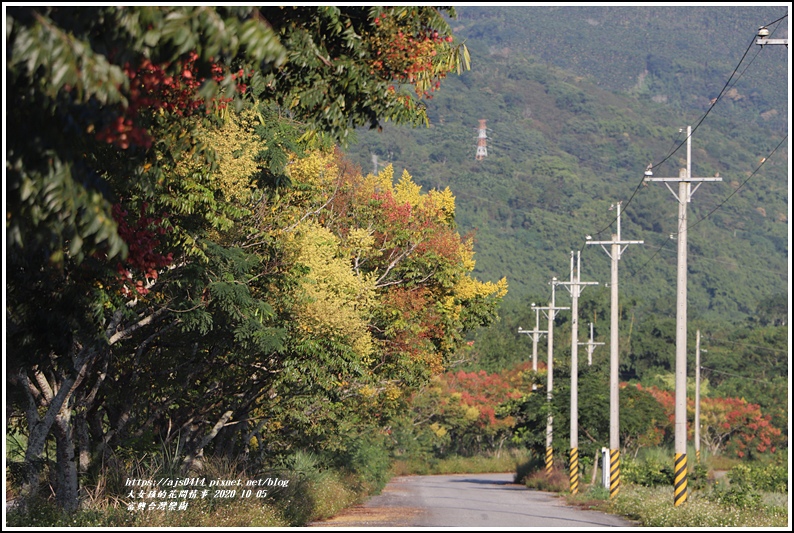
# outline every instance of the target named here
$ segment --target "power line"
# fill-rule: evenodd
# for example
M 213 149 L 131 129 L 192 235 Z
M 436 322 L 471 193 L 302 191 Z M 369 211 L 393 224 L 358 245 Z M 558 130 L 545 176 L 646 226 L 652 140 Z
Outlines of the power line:
M 785 18 L 787 18 L 788 14 L 786 14 L 784 15 L 772 22 L 764 25 L 763 27 L 772 26 L 770 25 L 775 24 L 779 22 Z
M 688 136 L 676 147 L 656 165 L 650 164 L 645 172 L 649 172 L 665 163 L 671 157 L 686 143 L 688 139 L 697 129 L 702 123 L 722 97 L 740 67 L 744 61 L 749 51 L 755 43 L 755 36 L 754 36 L 735 68 L 718 95 L 711 103 L 709 108 L 692 129 Z M 625 202 L 624 209 L 628 207 L 631 202 L 644 183 L 644 175 L 643 179 L 637 184 L 628 200 Z M 609 225 L 598 231 L 594 234 L 599 235 L 614 225 L 615 219 Z M 586 247 L 583 243 L 581 250 Z
M 762 159 L 758 167 L 753 171 L 749 177 L 745 180 L 724 200 L 704 216 L 691 225 L 690 225 L 688 229 L 694 227 L 707 218 L 712 214 L 719 209 L 731 198 L 748 182 L 754 177 L 767 161 L 778 149 L 788 137 L 787 133 L 783 138 L 767 157 L 763 158 Z
M 788 137 L 787 134 L 770 153 L 767 157 L 763 158 L 758 166 L 737 188 L 713 209 L 704 216 L 692 224 L 687 226 L 687 231 L 696 226 L 710 216 L 724 205 L 743 187 L 752 179 L 779 148 Z M 646 261 L 637 271 L 632 271 L 629 277 L 633 277 L 641 272 L 658 254 L 670 241 L 665 242 L 648 261 Z M 677 231 L 670 234 L 671 239 L 680 233 Z M 777 271 L 772 272 L 779 273 Z
M 745 376 L 740 375 L 722 371 L 703 366 L 701 365 L 700 369 L 709 370 L 707 371 L 718 373 L 749 380 L 755 381 L 760 383 L 771 384 L 770 380 L 762 380 Z
M 730 344 L 742 346 L 750 348 L 754 348 L 783 353 L 788 353 L 788 350 L 779 349 L 766 347 L 758 345 L 726 340 L 719 341 L 713 342 L 715 341 L 711 340 L 710 341 L 711 346 L 717 346 L 721 344 Z

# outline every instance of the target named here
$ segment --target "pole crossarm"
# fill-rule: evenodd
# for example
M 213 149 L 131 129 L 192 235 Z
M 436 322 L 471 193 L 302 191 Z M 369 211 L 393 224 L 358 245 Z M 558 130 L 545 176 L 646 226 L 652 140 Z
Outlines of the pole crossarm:
M 544 312 L 543 314 L 545 318 L 553 320 L 555 315 L 556 311 L 566 310 L 570 310 L 570 307 L 554 306 L 548 306 L 544 307 L 536 307 L 536 309 L 543 311 L 549 311 L 549 313 Z
M 610 207 L 610 210 L 617 209 L 617 233 L 612 235 L 612 239 L 608 241 L 593 241 L 589 235 L 587 237 L 587 244 L 596 244 L 600 245 L 611 259 L 615 260 L 619 260 L 623 252 L 625 251 L 629 244 L 644 244 L 644 241 L 640 240 L 621 240 L 621 206 L 622 202 L 618 202 Z M 613 258 L 611 252 L 606 247 L 607 244 L 611 246 L 616 246 L 616 258 Z
M 788 39 L 774 39 L 758 38 L 755 42 L 756 45 L 764 46 L 765 45 L 783 45 L 788 46 Z
M 598 285 L 598 282 L 585 282 L 575 281 L 573 282 L 558 282 L 559 285 L 564 285 L 571 295 L 573 296 L 573 291 L 582 288 L 582 286 L 591 285 Z M 580 296 L 581 291 L 577 292 Z
M 713 177 L 687 177 L 688 169 L 681 169 L 679 177 L 645 177 L 643 181 L 650 181 L 663 182 L 679 203 L 683 201 L 676 192 L 670 187 L 669 182 L 678 182 L 697 183 L 694 189 L 689 190 L 691 187 L 686 187 L 685 196 L 687 197 L 684 199 L 687 203 L 691 203 L 691 198 L 695 191 L 698 189 L 702 182 L 711 182 L 722 181 L 722 177 L 717 176 Z
M 610 241 L 588 241 L 587 244 L 599 244 L 606 253 L 610 259 L 612 259 L 612 255 L 608 249 L 603 245 L 618 245 L 618 249 L 617 251 L 618 255 L 617 259 L 619 260 L 623 252 L 625 251 L 629 244 L 644 244 L 644 240 L 619 240 L 615 239 Z M 622 248 L 619 246 L 623 245 Z
M 530 334 L 533 342 L 532 363 L 532 368 L 534 372 L 537 372 L 537 356 L 538 342 L 541 335 L 548 333 L 546 330 L 541 330 L 539 326 L 539 322 L 540 308 L 537 307 L 535 303 L 531 303 L 531 307 L 535 312 L 536 317 L 534 330 L 525 330 L 520 327 L 518 329 L 518 334 Z M 536 383 L 533 383 L 532 388 L 533 391 L 537 389 Z
M 542 335 L 547 333 L 547 331 L 545 330 L 540 330 L 536 329 L 530 330 L 525 330 L 520 327 L 518 328 L 518 332 L 519 334 L 538 335 Z
M 590 326 L 590 336 L 588 342 L 579 342 L 578 344 L 582 346 L 586 346 L 588 353 L 588 365 L 592 365 L 592 355 L 596 346 L 600 346 L 606 344 L 603 342 L 594 342 L 593 324 L 591 321 Z

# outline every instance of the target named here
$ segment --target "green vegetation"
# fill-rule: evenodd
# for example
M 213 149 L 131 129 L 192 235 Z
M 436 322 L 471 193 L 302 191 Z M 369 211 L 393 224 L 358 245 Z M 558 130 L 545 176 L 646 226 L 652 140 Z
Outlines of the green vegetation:
M 539 473 L 547 416 L 555 416 L 554 450 L 568 449 L 571 317 L 561 312 L 555 320 L 555 391 L 545 401 L 546 340 L 540 341 L 538 371 L 529 369 L 530 342 L 517 332 L 536 323 L 528 302 L 546 305 L 548 278 L 566 278 L 570 250 L 583 249 L 583 280 L 600 280 L 579 299 L 581 326 L 593 322 L 596 341 L 606 338 L 610 313 L 607 257 L 584 244 L 584 234 L 605 240 L 615 230 L 609 204 L 624 201 L 622 236 L 645 240 L 621 261 L 620 322 L 620 430 L 626 488 L 611 510 L 622 513 L 647 497 L 647 508 L 632 517 L 647 525 L 734 525 L 742 525 L 777 524 L 786 515 L 770 492 L 786 489 L 788 464 L 778 459 L 788 446 L 788 152 L 774 149 L 786 133 L 788 112 L 777 51 L 766 48 L 716 104 L 710 105 L 743 49 L 736 37 L 780 16 L 776 7 L 679 10 L 703 35 L 690 36 L 677 17 L 657 16 L 662 8 L 460 8 L 411 7 L 16 7 L 7 12 L 8 144 L 7 148 L 6 305 L 7 492 L 15 499 L 8 526 L 304 526 L 378 492 L 394 474 L 511 471 L 535 489 L 567 491 L 567 475 L 559 469 L 551 479 Z M 689 336 L 702 331 L 701 442 L 708 466 L 690 469 L 691 508 L 719 509 L 707 520 L 662 508 L 660 490 L 670 484 L 675 336 L 674 253 L 675 207 L 665 189 L 640 183 L 645 165 L 655 163 L 654 175 L 676 175 L 685 161 L 678 130 L 713 109 L 693 137 L 693 172 L 726 180 L 700 189 L 689 209 Z M 140 509 L 127 479 L 289 479 L 264 499 L 180 498 L 185 512 Z M 596 349 L 591 366 L 579 350 L 580 454 L 586 472 L 608 435 L 606 346 Z M 487 118 L 489 157 L 474 161 L 475 126 Z M 572 20 L 583 23 L 575 53 L 564 38 Z M 716 468 L 729 470 L 727 489 L 709 483 Z M 688 421 L 693 422 L 693 371 L 689 368 Z M 604 502 L 603 490 L 591 486 L 587 498 Z M 567 49 L 553 67 L 546 58 Z
M 786 527 L 788 520 L 787 504 L 779 498 L 774 503 L 766 504 L 759 499 L 748 496 L 744 493 L 721 492 L 719 488 L 710 493 L 691 495 L 685 504 L 677 508 L 672 505 L 672 488 L 630 486 L 621 490 L 621 494 L 606 509 L 635 520 L 645 527 Z
M 286 487 L 253 487 L 251 496 L 245 497 L 239 496 L 244 489 L 236 488 L 236 497 L 220 498 L 199 495 L 169 500 L 184 505 L 184 509 L 175 510 L 143 509 L 137 508 L 140 503 L 150 504 L 159 500 L 138 497 L 138 489 L 132 491 L 123 484 L 128 477 L 139 479 L 158 479 L 173 473 L 163 469 L 163 456 L 155 455 L 148 459 L 134 461 L 131 469 L 125 472 L 122 465 L 116 470 L 107 470 L 114 477 L 98 479 L 96 485 L 86 486 L 85 491 L 89 496 L 79 511 L 68 513 L 51 502 L 42 500 L 31 505 L 25 513 L 12 511 L 8 513 L 7 525 L 13 527 L 275 527 L 304 526 L 311 521 L 331 517 L 371 493 L 371 487 L 365 484 L 355 484 L 358 478 L 351 472 L 341 472 L 322 466 L 315 456 L 299 452 L 285 461 L 284 468 L 268 472 L 248 473 L 241 471 L 240 465 L 221 460 L 208 460 L 202 476 L 208 479 L 241 479 L 243 486 L 250 480 L 255 482 L 270 477 L 290 480 Z
M 526 461 L 527 451 L 514 448 L 500 453 L 492 453 L 466 457 L 454 455 L 442 458 L 413 458 L 394 461 L 391 471 L 392 475 L 432 475 L 478 473 L 512 472 Z
M 423 122 L 422 104 L 446 75 L 467 68 L 466 46 L 456 43 L 442 14 L 455 14 L 451 9 L 396 7 L 307 8 L 77 7 L 10 7 L 7 25 L 10 126 L 18 133 L 8 145 L 7 280 L 7 385 L 11 431 L 21 435 L 10 466 L 11 491 L 23 516 L 49 491 L 57 508 L 70 514 L 86 504 L 86 490 L 131 469 L 169 479 L 202 475 L 214 461 L 230 463 L 229 472 L 268 472 L 279 467 L 300 476 L 305 449 L 317 454 L 316 473 L 290 484 L 308 497 L 336 475 L 352 475 L 354 494 L 382 488 L 389 467 L 386 437 L 392 420 L 405 411 L 407 395 L 447 367 L 469 331 L 492 322 L 506 283 L 484 283 L 473 278 L 472 242 L 456 230 L 454 198 L 449 189 L 422 191 L 408 173 L 362 176 L 335 148 L 355 126 Z M 316 515 L 312 501 L 288 507 L 287 522 L 300 525 Z M 125 485 L 115 483 L 106 498 L 121 498 Z
M 418 184 L 451 188 L 459 201 L 455 219 L 462 231 L 476 234 L 477 273 L 483 280 L 507 277 L 510 289 L 500 308 L 500 321 L 473 334 L 474 346 L 463 362 L 464 370 L 497 372 L 529 360 L 532 341 L 516 331 L 533 327 L 536 319 L 528 304 L 548 305 L 550 278 L 567 279 L 570 249 L 582 251 L 582 279 L 600 283 L 584 290 L 580 299 L 580 342 L 593 322 L 595 341 L 607 341 L 610 325 L 609 258 L 596 246 L 585 246 L 585 234 L 606 241 L 615 231 L 613 203 L 623 201 L 621 237 L 646 243 L 628 247 L 620 263 L 620 380 L 659 386 L 674 373 L 676 249 L 669 236 L 675 233 L 676 202 L 662 184 L 640 185 L 646 164 L 653 163 L 655 176 L 675 176 L 687 160 L 680 129 L 709 113 L 692 135 L 693 175 L 723 177 L 723 182 L 703 184 L 688 207 L 688 344 L 694 346 L 696 329 L 702 331 L 702 375 L 713 398 L 744 398 L 771 417 L 772 424 L 788 436 L 788 331 L 787 324 L 788 154 L 784 146 L 769 155 L 786 134 L 786 124 L 770 117 L 788 117 L 781 50 L 749 49 L 752 64 L 715 106 L 709 107 L 705 94 L 715 97 L 761 26 L 782 16 L 778 9 L 741 7 L 715 10 L 706 8 L 463 7 L 456 28 L 472 53 L 472 70 L 452 80 L 427 105 L 431 128 L 412 130 L 388 126 L 380 133 L 362 131 L 347 153 L 364 168 L 372 168 L 372 158 L 410 169 Z M 558 313 L 555 330 L 558 363 L 564 365 L 570 354 L 570 317 Z M 488 158 L 474 160 L 478 119 L 487 119 Z M 608 345 L 594 350 L 596 362 L 608 357 Z M 537 347 L 542 361 L 546 356 L 545 336 Z M 567 306 L 568 295 L 558 290 L 558 302 Z M 694 380 L 693 364 L 689 364 L 688 379 Z
M 522 464 L 517 471 L 528 487 L 561 494 L 570 505 L 621 515 L 644 527 L 785 527 L 788 521 L 787 492 L 785 484 L 778 484 L 780 473 L 788 470 L 787 457 L 778 453 L 771 464 L 739 465 L 729 473 L 729 479 L 736 481 L 697 479 L 704 471 L 713 472 L 711 461 L 695 466 L 694 474 L 689 476 L 689 494 L 686 502 L 680 507 L 673 506 L 672 472 L 667 473 L 668 467 L 660 464 L 660 458 L 668 465 L 669 452 L 663 449 L 648 448 L 645 457 L 638 461 L 622 462 L 620 491 L 615 498 L 610 499 L 608 490 L 599 484 L 580 484 L 580 492 L 575 495 L 569 493 L 568 473 L 556 465 L 550 477 L 539 462 Z M 756 479 L 756 485 L 738 480 L 752 470 Z

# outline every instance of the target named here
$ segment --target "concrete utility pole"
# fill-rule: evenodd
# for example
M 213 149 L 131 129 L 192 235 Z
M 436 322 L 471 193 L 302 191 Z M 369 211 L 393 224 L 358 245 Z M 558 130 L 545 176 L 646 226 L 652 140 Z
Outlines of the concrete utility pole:
M 572 297 L 572 303 L 571 308 L 572 312 L 571 353 L 571 391 L 570 414 L 570 460 L 569 464 L 570 480 L 570 489 L 572 494 L 578 493 L 579 477 L 578 442 L 578 299 L 583 285 L 596 285 L 598 282 L 581 282 L 580 275 L 581 252 L 577 254 L 576 268 L 574 271 L 574 251 L 571 252 L 570 282 L 557 282 L 561 285 L 566 285 Z
M 609 484 L 610 498 L 616 497 L 620 488 L 620 459 L 619 424 L 619 391 L 618 372 L 619 368 L 618 355 L 619 332 L 618 325 L 619 316 L 618 295 L 618 261 L 629 244 L 643 244 L 643 241 L 627 241 L 621 240 L 621 220 L 620 211 L 621 203 L 619 202 L 609 209 L 617 208 L 617 233 L 612 235 L 612 241 L 591 241 L 589 235 L 587 244 L 600 244 L 611 260 L 611 280 L 610 284 L 611 294 L 610 354 L 610 431 L 609 464 L 603 464 L 604 471 L 609 470 Z M 604 244 L 610 244 L 612 248 L 608 251 Z
M 645 176 L 644 181 L 663 181 L 679 203 L 677 286 L 676 341 L 675 398 L 675 416 L 674 420 L 675 436 L 674 484 L 674 506 L 679 506 L 687 501 L 686 415 L 686 353 L 687 307 L 687 205 L 691 200 L 691 196 L 704 181 L 722 181 L 720 177 L 701 178 L 691 176 L 691 126 L 687 126 L 687 167 L 680 170 L 679 177 L 668 177 L 656 178 Z M 667 182 L 679 182 L 679 187 L 677 195 Z M 690 191 L 690 184 L 694 181 L 698 182 L 694 189 Z
M 547 332 L 539 330 L 539 317 L 541 309 L 547 309 L 549 308 L 537 307 L 535 303 L 531 303 L 531 308 L 535 310 L 536 318 L 534 330 L 523 330 L 520 326 L 518 329 L 518 333 L 532 335 L 533 344 L 532 361 L 532 368 L 533 372 L 537 373 L 537 352 L 539 337 Z M 532 388 L 533 392 L 537 389 L 537 385 L 533 383 Z
M 553 385 L 553 328 L 555 312 L 559 310 L 566 310 L 570 308 L 566 307 L 559 307 L 555 306 L 555 292 L 558 282 L 556 277 L 553 277 L 551 282 L 552 288 L 552 295 L 547 314 L 548 322 L 548 334 L 547 389 L 547 401 L 549 409 L 551 408 L 552 393 Z M 547 420 L 545 468 L 547 476 L 551 474 L 553 465 L 553 448 L 552 444 L 553 430 L 553 417 L 550 409 Z
M 590 334 L 588 342 L 580 342 L 578 345 L 587 346 L 588 356 L 588 366 L 592 366 L 592 355 L 594 351 L 594 347 L 606 344 L 602 342 L 594 342 L 593 322 L 589 323 L 590 329 Z

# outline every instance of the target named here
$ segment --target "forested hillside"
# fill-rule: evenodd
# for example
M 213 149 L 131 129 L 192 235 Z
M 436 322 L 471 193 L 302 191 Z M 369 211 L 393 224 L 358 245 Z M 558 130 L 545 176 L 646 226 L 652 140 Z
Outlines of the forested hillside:
M 690 316 L 736 321 L 754 314 L 758 305 L 787 292 L 788 156 L 785 143 L 786 122 L 771 117 L 788 117 L 785 47 L 750 48 L 748 55 L 755 59 L 698 125 L 755 35 L 759 20 L 777 19 L 783 11 L 772 8 L 749 15 L 746 10 L 721 10 L 711 18 L 706 7 L 692 12 L 685 9 L 678 16 L 652 18 L 646 9 L 597 8 L 463 8 L 455 25 L 472 52 L 472 71 L 450 80 L 428 105 L 431 127 L 410 130 L 388 126 L 383 132 L 359 131 L 359 142 L 348 150 L 364 168 L 373 168 L 373 160 L 409 169 L 417 182 L 431 188 L 448 185 L 459 199 L 457 221 L 462 231 L 477 231 L 477 273 L 495 280 L 507 274 L 511 289 L 508 300 L 546 299 L 551 276 L 566 277 L 570 250 L 583 250 L 583 277 L 605 282 L 610 268 L 606 255 L 599 249 L 584 247 L 585 235 L 607 240 L 615 229 L 609 206 L 623 201 L 622 236 L 646 243 L 631 248 L 621 265 L 625 296 L 641 299 L 645 309 L 656 312 L 669 309 L 675 280 L 676 244 L 669 237 L 676 233 L 677 202 L 662 183 L 640 185 L 644 169 L 651 162 L 656 176 L 675 176 L 686 163 L 685 136 L 680 130 L 696 126 L 692 137 L 692 176 L 722 176 L 723 182 L 705 184 L 694 195 L 689 207 Z M 660 47 L 650 38 L 616 56 L 615 43 L 627 35 L 679 33 L 677 40 L 692 40 L 689 48 Z M 488 158 L 475 162 L 478 120 L 487 119 Z M 671 72 L 657 76 L 647 71 L 649 53 L 664 54 Z M 724 22 L 725 41 L 709 41 L 700 30 Z M 632 75 L 645 79 L 647 90 L 639 91 L 615 83 Z M 575 20 L 600 14 L 604 22 L 582 33 Z M 615 75 L 615 63 L 623 57 L 640 59 L 634 67 L 628 63 Z M 551 23 L 567 20 L 570 26 L 562 40 L 560 28 L 549 31 Z M 535 55 L 562 42 L 553 57 Z M 703 42 L 703 54 L 693 52 L 694 42 Z M 740 40 L 736 28 L 743 20 L 746 28 Z M 685 11 L 690 28 L 678 27 Z M 583 51 L 572 57 L 570 48 Z
M 349 152 L 365 169 L 388 164 L 407 169 L 425 187 L 449 187 L 458 199 L 456 218 L 460 231 L 476 234 L 476 272 L 484 279 L 508 278 L 509 290 L 501 310 L 502 322 L 478 334 L 470 366 L 494 371 L 528 359 L 532 342 L 516 330 L 533 328 L 535 317 L 528 304 L 548 305 L 551 278 L 569 279 L 570 251 L 582 251 L 582 280 L 600 282 L 583 290 L 580 341 L 593 321 L 596 341 L 609 341 L 610 261 L 600 246 L 587 246 L 585 236 L 607 241 L 616 230 L 614 204 L 622 201 L 621 237 L 645 242 L 627 247 L 620 262 L 621 377 L 650 381 L 673 370 L 678 201 L 662 183 L 642 183 L 645 166 L 652 164 L 655 177 L 675 177 L 686 164 L 686 127 L 692 126 L 692 176 L 722 177 L 722 182 L 705 182 L 688 204 L 688 311 L 691 346 L 698 328 L 709 351 L 702 365 L 716 369 L 709 377 L 728 394 L 744 394 L 770 407 L 785 401 L 786 339 L 788 279 L 788 96 L 787 47 L 753 45 L 757 28 L 780 18 L 787 11 L 773 7 L 700 8 L 546 7 L 462 7 L 453 26 L 472 52 L 472 70 L 448 81 L 428 104 L 429 127 L 409 130 L 388 125 L 381 133 L 361 129 Z M 487 120 L 487 158 L 475 161 L 478 121 Z M 558 317 L 561 359 L 569 349 L 569 314 Z M 769 27 L 775 38 L 787 37 L 787 19 Z M 568 293 L 560 287 L 557 301 L 568 306 Z M 765 376 L 761 382 L 744 379 L 760 372 Z M 595 351 L 596 357 L 608 355 L 608 346 Z M 783 424 L 787 414 L 781 411 L 775 420 Z M 783 380 L 772 386 L 771 375 Z

